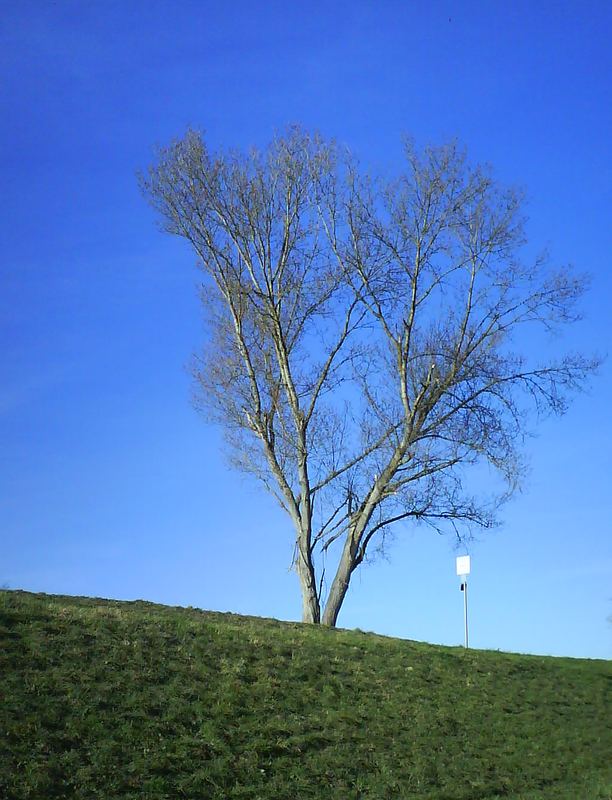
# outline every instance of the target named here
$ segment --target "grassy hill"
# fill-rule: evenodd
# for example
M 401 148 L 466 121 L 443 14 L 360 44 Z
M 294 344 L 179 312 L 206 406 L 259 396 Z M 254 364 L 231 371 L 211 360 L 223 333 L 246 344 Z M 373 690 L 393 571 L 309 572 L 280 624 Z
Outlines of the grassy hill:
M 439 800 L 523 800 L 612 798 L 612 732 L 610 727 L 612 666 L 610 662 L 523 656 L 433 646 L 357 632 L 324 629 L 255 618 L 154 605 L 2 591 L 0 597 L 0 797 L 6 800 L 41 798 L 160 798 L 282 800 L 307 798 L 349 800 L 435 798 Z

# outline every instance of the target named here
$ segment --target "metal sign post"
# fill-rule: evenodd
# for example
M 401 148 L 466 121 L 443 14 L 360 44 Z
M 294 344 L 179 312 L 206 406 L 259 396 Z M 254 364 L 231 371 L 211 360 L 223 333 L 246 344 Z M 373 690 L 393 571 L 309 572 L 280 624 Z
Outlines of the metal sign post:
M 457 574 L 461 579 L 461 590 L 464 596 L 464 645 L 466 649 L 469 647 L 468 622 L 468 586 L 467 577 L 470 573 L 470 555 L 456 557 L 456 570 Z
M 463 584 L 464 602 L 464 645 L 466 649 L 469 647 L 468 620 L 468 584 L 466 579 Z

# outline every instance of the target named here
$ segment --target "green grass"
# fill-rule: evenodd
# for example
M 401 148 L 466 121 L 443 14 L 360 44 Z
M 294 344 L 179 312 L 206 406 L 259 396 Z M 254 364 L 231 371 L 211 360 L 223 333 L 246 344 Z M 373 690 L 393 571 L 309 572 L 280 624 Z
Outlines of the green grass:
M 0 591 L 0 799 L 11 800 L 30 798 L 161 798 L 281 800 L 299 799 L 370 800 L 433 798 L 440 800 L 612 800 L 610 702 L 611 662 L 523 656 L 434 646 L 367 634 L 164 606 Z

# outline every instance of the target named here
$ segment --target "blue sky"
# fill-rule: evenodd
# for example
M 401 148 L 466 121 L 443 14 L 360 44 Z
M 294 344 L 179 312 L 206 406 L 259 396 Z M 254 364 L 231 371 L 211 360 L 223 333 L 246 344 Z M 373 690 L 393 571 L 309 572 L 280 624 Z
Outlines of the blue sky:
M 582 324 L 572 329 L 566 345 L 603 354 L 611 352 L 612 99 L 610 95 L 612 8 L 607 2 L 310 2 L 11 2 L 0 0 L 0 167 L 4 199 L 0 225 L 0 585 L 36 591 L 150 600 L 290 619 L 301 614 L 297 578 L 288 570 L 292 548 L 290 526 L 273 500 L 225 465 L 219 431 L 206 426 L 190 407 L 190 380 L 186 365 L 203 338 L 193 256 L 184 244 L 160 235 L 136 185 L 135 172 L 151 160 L 152 147 L 194 125 L 205 129 L 212 147 L 264 145 L 274 132 L 295 121 L 341 140 L 374 168 L 392 169 L 401 163 L 400 135 L 410 133 L 421 143 L 459 138 L 475 160 L 491 162 L 500 180 L 525 187 L 529 196 L 529 241 L 593 277 Z M 577 398 L 566 417 L 546 421 L 526 447 L 532 468 L 525 489 L 504 511 L 504 527 L 472 544 L 471 641 L 475 647 L 600 658 L 612 657 L 612 482 L 611 365 L 608 359 L 587 393 Z M 453 542 L 419 528 L 399 527 L 387 561 L 376 562 L 356 576 L 338 624 L 409 638 L 456 645 L 462 641 L 462 601 L 454 571 Z

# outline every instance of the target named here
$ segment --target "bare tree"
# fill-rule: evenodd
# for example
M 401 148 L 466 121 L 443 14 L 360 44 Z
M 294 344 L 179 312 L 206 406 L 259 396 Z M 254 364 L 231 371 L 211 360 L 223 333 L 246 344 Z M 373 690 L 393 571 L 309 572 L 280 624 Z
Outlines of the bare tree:
M 522 200 L 517 192 L 498 187 L 487 168 L 471 167 L 455 145 L 417 151 L 409 141 L 405 146 L 406 170 L 393 181 L 369 178 L 334 143 L 296 129 L 274 140 L 265 152 L 211 154 L 200 134 L 192 131 L 162 150 L 141 181 L 145 193 L 158 211 L 165 230 L 191 242 L 205 276 L 201 291 L 210 333 L 204 354 L 196 359 L 198 405 L 225 430 L 234 464 L 260 479 L 292 519 L 295 532 L 295 565 L 301 584 L 304 621 L 335 625 L 353 573 L 384 540 L 390 526 L 401 520 L 414 520 L 464 535 L 473 526 L 493 526 L 499 503 L 513 491 L 521 474 L 520 443 L 534 412 L 563 412 L 569 392 L 578 389 L 596 365 L 595 360 L 572 354 L 539 362 L 525 345 L 535 326 L 549 332 L 577 319 L 575 307 L 585 283 L 565 269 L 551 270 L 544 258 L 526 264 Z M 488 464 L 504 479 L 495 498 L 483 499 L 469 490 L 470 466 Z

